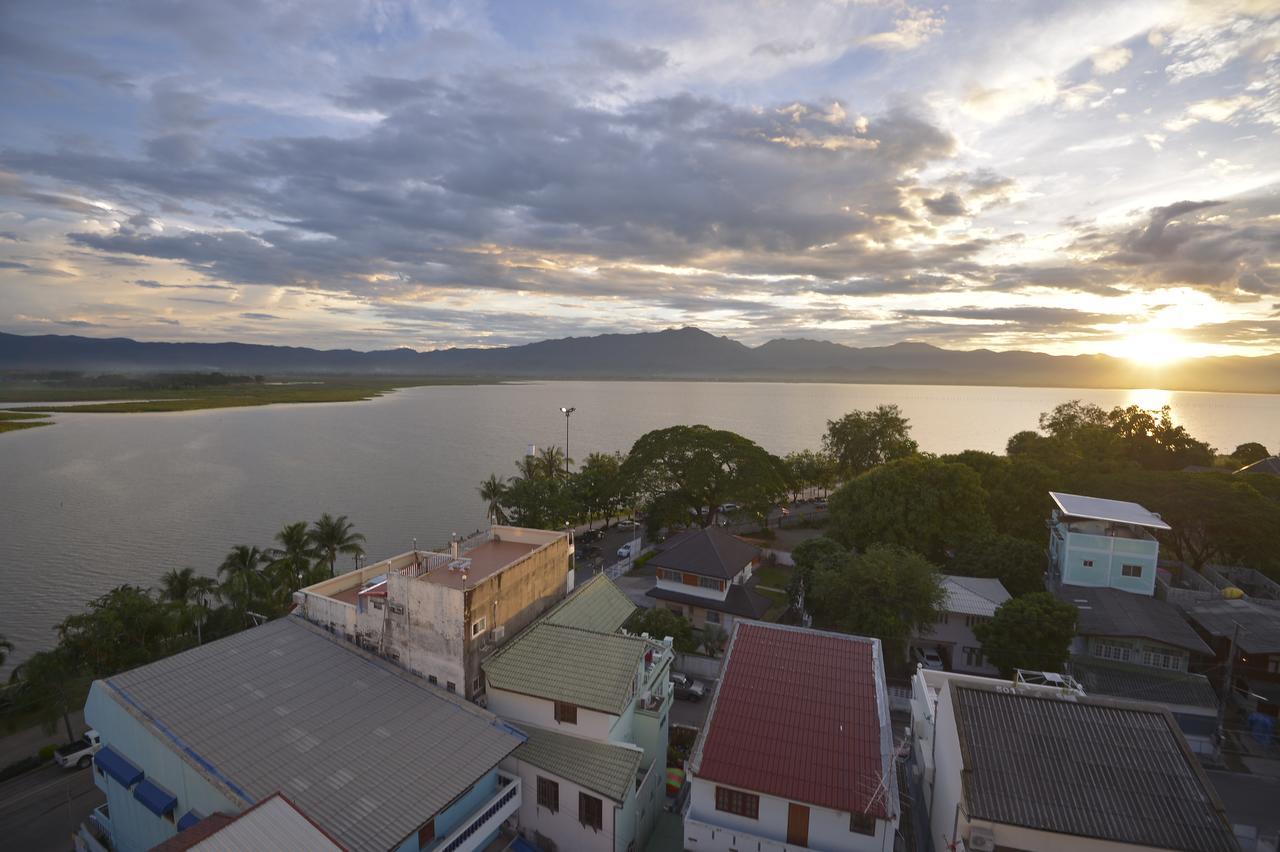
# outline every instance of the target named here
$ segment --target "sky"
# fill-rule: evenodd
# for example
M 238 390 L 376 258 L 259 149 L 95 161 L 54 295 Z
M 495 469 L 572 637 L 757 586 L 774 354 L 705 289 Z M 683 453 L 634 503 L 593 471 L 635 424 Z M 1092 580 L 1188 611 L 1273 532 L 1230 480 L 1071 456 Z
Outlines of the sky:
M 686 2 L 410 3 L 351 0 L 3 2 L 0 16 L 0 331 L 365 349 L 509 345 L 549 338 L 694 325 L 754 345 L 777 337 L 808 337 L 867 347 L 913 339 L 947 347 L 1104 353 L 1150 361 L 1280 351 L 1280 0 L 1189 2 Z

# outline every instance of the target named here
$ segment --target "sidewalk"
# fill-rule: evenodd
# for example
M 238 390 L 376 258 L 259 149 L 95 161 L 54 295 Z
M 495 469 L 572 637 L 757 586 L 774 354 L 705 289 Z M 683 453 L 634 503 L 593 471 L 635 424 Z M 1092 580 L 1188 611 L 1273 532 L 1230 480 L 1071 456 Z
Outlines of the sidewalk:
M 45 732 L 40 725 L 18 731 L 11 735 L 0 737 L 0 768 L 37 753 L 41 747 L 50 744 L 58 746 L 66 744 L 66 733 L 60 717 L 52 734 Z M 86 728 L 82 710 L 77 710 L 68 714 L 74 735 L 78 736 L 84 732 Z

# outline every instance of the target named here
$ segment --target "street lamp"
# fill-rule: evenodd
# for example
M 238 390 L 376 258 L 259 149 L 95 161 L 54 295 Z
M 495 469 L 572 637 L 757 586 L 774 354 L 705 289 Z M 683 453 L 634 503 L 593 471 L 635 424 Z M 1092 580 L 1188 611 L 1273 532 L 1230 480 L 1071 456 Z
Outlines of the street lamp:
M 565 407 L 561 406 L 560 410 L 564 415 L 566 419 L 566 436 L 565 459 L 565 475 L 567 480 L 569 476 L 569 417 L 576 411 L 576 407 Z

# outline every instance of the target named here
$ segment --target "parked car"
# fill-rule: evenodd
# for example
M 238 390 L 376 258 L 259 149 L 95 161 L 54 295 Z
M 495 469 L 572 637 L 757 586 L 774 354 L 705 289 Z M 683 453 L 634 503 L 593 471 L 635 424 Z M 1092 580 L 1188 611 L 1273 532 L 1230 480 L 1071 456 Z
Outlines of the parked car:
M 631 543 L 625 543 L 617 551 L 617 557 L 620 559 L 627 559 L 632 557 L 632 547 Z
M 57 764 L 65 769 L 77 768 L 82 769 L 88 767 L 92 761 L 93 756 L 102 746 L 100 736 L 96 730 L 90 729 L 78 740 L 55 750 L 54 757 Z
M 936 670 L 944 670 L 944 665 L 942 659 L 936 648 L 930 649 L 916 647 L 913 649 L 915 657 L 918 663 L 927 669 Z
M 828 503 L 826 498 L 819 498 L 813 501 L 814 505 L 817 510 L 823 510 L 827 509 Z
M 741 508 L 739 504 L 730 502 L 723 504 L 720 508 L 721 512 L 726 513 L 737 513 Z
M 575 536 L 575 542 L 587 543 L 597 541 L 604 537 L 604 531 L 600 529 L 586 531 Z
M 627 518 L 617 521 L 616 527 L 623 529 L 629 529 L 637 526 L 637 521 Z
M 678 672 L 672 672 L 670 676 L 673 687 L 674 698 L 696 702 L 701 700 L 706 692 L 706 687 L 702 682 Z

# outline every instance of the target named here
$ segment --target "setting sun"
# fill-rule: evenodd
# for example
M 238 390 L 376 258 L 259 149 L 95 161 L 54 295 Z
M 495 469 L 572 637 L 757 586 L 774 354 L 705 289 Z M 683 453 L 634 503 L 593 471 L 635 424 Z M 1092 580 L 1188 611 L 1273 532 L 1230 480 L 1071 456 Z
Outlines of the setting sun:
M 1190 356 L 1188 344 L 1176 335 L 1165 330 L 1150 328 L 1138 328 L 1118 339 L 1111 349 L 1110 354 L 1147 366 L 1158 366 L 1170 364 Z

